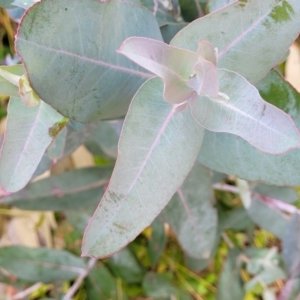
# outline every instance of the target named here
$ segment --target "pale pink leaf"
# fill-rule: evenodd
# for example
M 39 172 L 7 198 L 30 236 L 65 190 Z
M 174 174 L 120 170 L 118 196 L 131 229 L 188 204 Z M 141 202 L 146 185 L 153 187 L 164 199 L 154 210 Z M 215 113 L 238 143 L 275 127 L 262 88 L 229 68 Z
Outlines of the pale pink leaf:
M 198 95 L 208 95 L 212 97 L 218 97 L 219 87 L 218 70 L 214 64 L 204 59 L 200 56 L 197 63 L 195 64 L 194 69 L 195 74 L 194 74 L 188 82 L 187 85 L 197 92 Z
M 198 55 L 194 52 L 193 52 L 170 46 L 162 42 L 152 39 L 137 37 L 130 37 L 123 42 L 118 52 L 124 55 L 136 63 L 155 74 L 162 79 L 165 85 L 164 88 L 164 99 L 168 102 L 174 104 L 180 103 L 185 101 L 192 95 L 193 91 L 186 83 L 194 73 L 193 69 L 198 60 Z
M 203 40 L 199 40 L 198 48 L 197 50 L 197 54 L 198 54 L 206 60 L 212 63 L 216 66 L 217 64 L 217 51 L 212 45 L 212 44 L 207 41 Z
M 287 151 L 291 149 L 300 147 L 300 134 L 291 117 L 287 114 L 276 107 L 264 101 L 261 97 L 257 89 L 252 85 L 242 76 L 234 72 L 223 69 L 219 70 L 220 90 L 221 94 L 217 97 L 201 96 L 194 95 L 190 102 L 190 108 L 193 116 L 197 122 L 207 129 L 216 132 L 226 132 L 240 136 L 254 146 L 262 151 L 274 154 L 279 154 Z

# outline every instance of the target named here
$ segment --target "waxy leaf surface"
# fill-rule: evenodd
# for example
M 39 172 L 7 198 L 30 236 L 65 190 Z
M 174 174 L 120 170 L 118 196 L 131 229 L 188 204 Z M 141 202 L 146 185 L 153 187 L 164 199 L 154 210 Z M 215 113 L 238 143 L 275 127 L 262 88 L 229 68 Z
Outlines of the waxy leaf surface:
M 156 78 L 149 81 L 142 86 L 134 98 L 125 120 L 119 143 L 119 154 L 113 174 L 108 187 L 85 233 L 82 252 L 84 256 L 106 257 L 122 248 L 131 241 L 146 227 L 150 225 L 155 218 L 165 206 L 182 183 L 195 162 L 195 157 L 201 146 L 202 140 L 203 128 L 194 121 L 188 109 L 177 111 L 178 107 L 165 102 L 162 97 L 163 85 L 160 79 Z
M 271 155 L 261 151 L 252 146 L 240 137 L 230 134 L 206 131 L 203 144 L 198 158 L 200 162 L 212 169 L 229 174 L 232 174 L 245 179 L 253 181 L 263 181 L 270 184 L 296 186 L 300 185 L 300 175 L 299 171 L 300 167 L 300 153 L 299 149 L 294 149 L 280 155 Z M 271 71 L 257 86 L 264 99 L 288 113 L 293 119 L 300 130 L 300 94 L 295 91 L 277 72 Z
M 12 205 L 25 210 L 49 210 L 60 211 L 74 209 L 88 206 L 89 205 L 95 205 L 99 202 L 99 198 L 103 193 L 104 188 L 108 183 L 112 170 L 111 168 L 92 167 L 75 170 L 46 178 L 29 184 L 22 190 L 6 197 L 2 198 L 2 203 Z
M 197 61 L 198 57 L 196 53 L 182 49 L 170 46 L 160 41 L 158 41 L 144 38 L 132 37 L 123 42 L 118 52 L 124 55 L 136 63 L 155 74 L 163 80 L 165 85 L 164 88 L 164 98 L 167 102 L 176 104 L 186 101 L 193 94 L 193 89 L 187 86 L 188 81 L 190 76 L 193 75 L 193 68 Z
M 8 247 L 0 247 L 0 267 L 4 269 L 12 275 L 27 282 L 40 282 L 40 281 L 48 283 L 59 280 L 69 280 L 79 276 L 85 270 L 85 264 L 83 260 L 66 251 L 43 248 L 28 248 L 21 246 L 12 246 Z
M 298 17 L 300 12 L 300 4 L 299 0 L 280 1 L 268 0 L 264 1 L 255 0 L 244 2 L 237 2 L 191 23 L 175 36 L 170 44 L 193 51 L 197 49 L 199 38 L 207 40 L 217 47 L 221 56 L 218 57 L 218 66 L 238 72 L 252 83 L 257 82 L 268 70 L 278 62 L 298 35 L 300 30 L 300 21 Z M 298 150 L 292 150 L 283 155 L 277 156 L 266 154 L 256 149 L 238 136 L 225 133 L 215 133 L 206 131 L 203 146 L 199 157 L 200 161 L 212 169 L 229 174 L 234 174 L 242 178 L 252 180 L 262 180 L 269 183 L 285 185 L 300 185 L 299 169 L 300 165 Z M 297 105 L 294 106 L 295 97 L 292 92 L 288 92 L 285 86 L 284 91 L 279 94 L 286 96 L 279 101 L 275 93 L 270 93 L 278 100 L 273 100 L 272 103 L 289 113 L 297 110 Z M 281 40 L 277 47 L 273 47 L 273 42 L 280 34 Z M 233 23 L 232 17 L 236 12 L 240 15 Z M 272 85 L 268 86 L 268 91 L 272 91 Z M 275 80 L 275 82 L 284 82 L 283 80 Z M 260 42 L 253 44 L 254 39 Z M 282 90 L 283 83 L 279 85 Z M 282 103 L 279 107 L 278 102 Z M 286 98 L 289 94 L 290 98 Z
M 252 83 L 255 83 L 263 77 L 270 69 L 278 63 L 289 47 L 299 34 L 300 30 L 300 2 L 297 0 L 249 0 L 247 1 L 238 1 L 224 8 L 197 20 L 187 26 L 177 34 L 171 42 L 171 45 L 186 49 L 195 52 L 198 46 L 199 39 L 208 40 L 213 46 L 218 48 L 218 67 L 228 69 L 236 72 L 240 74 Z M 274 42 L 280 35 L 280 42 L 274 48 Z
M 212 97 L 206 96 L 194 96 L 190 101 L 191 112 L 196 121 L 208 130 L 216 132 L 228 132 L 240 136 L 254 146 L 262 151 L 275 154 L 281 153 L 300 146 L 300 134 L 291 117 L 276 107 L 263 100 L 260 95 L 257 89 L 241 76 L 237 73 L 225 70 L 219 70 L 220 90 L 225 96 Z
M 45 0 L 36 4 L 28 10 L 20 25 L 16 41 L 16 48 L 25 66 L 32 87 L 41 98 L 65 116 L 80 122 L 87 123 L 97 119 L 121 117 L 125 115 L 131 99 L 141 84 L 152 75 L 115 52 L 126 38 L 130 36 L 144 36 L 160 40 L 161 36 L 155 17 L 147 9 L 137 5 L 125 3 L 115 0 L 104 3 L 94 0 Z
M 65 124 L 64 118 L 52 108 L 42 101 L 35 107 L 27 107 L 20 98 L 12 97 L 9 102 L 8 109 L 8 116 L 6 128 L 4 135 L 4 141 L 2 145 L 0 157 L 0 185 L 4 192 L 15 192 L 21 189 L 28 183 L 37 167 L 45 151 L 59 131 Z
M 214 196 L 211 179 L 212 179 L 211 173 L 207 168 L 200 164 L 196 163 L 189 174 L 181 187 L 177 191 L 177 192 L 163 211 L 163 216 L 173 229 L 184 251 L 190 256 L 196 258 L 201 259 L 210 257 L 211 252 L 213 248 L 217 233 L 217 215 L 215 210 L 212 206 Z
M 131 37 L 124 41 L 118 52 L 124 55 L 141 66 L 150 71 L 162 79 L 164 83 L 164 90 L 163 94 L 166 101 L 173 104 L 177 104 L 187 101 L 195 92 L 199 95 L 208 95 L 216 97 L 219 91 L 218 76 L 216 66 L 216 58 L 214 50 L 211 44 L 206 41 L 200 40 L 198 45 L 197 52 L 193 52 L 171 46 L 159 41 L 145 38 L 135 37 Z

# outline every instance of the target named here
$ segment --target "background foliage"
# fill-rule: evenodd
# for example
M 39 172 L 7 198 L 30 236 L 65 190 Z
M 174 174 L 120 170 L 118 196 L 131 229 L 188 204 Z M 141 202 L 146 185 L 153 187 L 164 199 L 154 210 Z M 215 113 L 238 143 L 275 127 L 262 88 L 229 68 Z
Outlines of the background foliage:
M 1 184 L 0 297 L 15 299 L 141 299 L 294 300 L 300 298 L 300 241 L 299 194 L 299 148 L 276 155 L 258 150 L 236 135 L 205 130 L 189 118 L 189 111 L 173 115 L 170 127 L 160 142 L 162 146 L 153 156 L 161 169 L 149 168 L 153 178 L 158 178 L 159 182 L 149 180 L 146 175 L 140 177 L 140 182 L 150 182 L 150 188 L 143 184 L 128 193 L 132 207 L 119 206 L 121 195 L 132 182 L 130 160 L 139 165 L 155 129 L 159 132 L 173 106 L 163 100 L 163 83 L 157 78 L 146 81 L 153 75 L 116 52 L 127 37 L 134 36 L 152 38 L 191 51 L 196 51 L 199 38 L 210 41 L 219 51 L 218 67 L 234 71 L 242 75 L 258 89 L 261 97 L 289 114 L 298 128 L 300 95 L 284 76 L 296 85 L 299 80 L 299 65 L 294 64 L 293 72 L 289 65 L 300 52 L 295 42 L 289 61 L 284 53 L 300 33 L 300 4 L 296 1 L 235 1 L 213 0 L 152 1 L 148 0 L 101 3 L 97 1 L 45 0 L 31 8 L 33 1 L 0 0 L 0 61 L 1 124 L 6 124 L 5 137 L 1 137 L 0 180 Z M 103 259 L 81 257 L 82 235 L 103 194 L 112 202 L 103 209 L 98 209 L 89 225 L 82 251 L 97 257 L 110 256 Z M 124 237 L 124 221 L 129 213 L 134 223 L 126 223 L 132 235 Z M 135 194 L 141 193 L 148 206 L 146 212 Z M 21 18 L 30 6 L 20 28 L 16 31 Z M 130 106 L 119 143 L 125 114 Z M 171 162 L 171 167 L 161 158 L 165 155 Z M 111 256 L 117 250 L 134 239 L 129 245 Z M 14 37 L 17 33 L 17 40 L 14 49 Z M 117 190 L 121 193 L 106 195 Z M 139 16 L 129 21 L 129 16 Z

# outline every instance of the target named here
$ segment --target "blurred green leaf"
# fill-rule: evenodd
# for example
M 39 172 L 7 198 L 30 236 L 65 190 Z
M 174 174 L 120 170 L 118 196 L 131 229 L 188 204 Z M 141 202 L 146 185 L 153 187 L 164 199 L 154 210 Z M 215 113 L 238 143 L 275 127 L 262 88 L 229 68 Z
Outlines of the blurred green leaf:
M 128 248 L 125 248 L 120 251 L 116 253 L 111 257 L 109 258 L 108 263 L 109 266 L 112 271 L 116 277 L 118 277 L 122 278 L 125 282 L 130 283 L 137 283 L 141 282 L 142 279 L 145 272 L 133 254 Z
M 85 270 L 85 264 L 83 260 L 65 251 L 43 248 L 28 248 L 21 246 L 9 246 L 0 248 L 0 267 L 1 267 L 14 276 L 28 282 L 50 282 L 58 280 L 67 280 L 72 279 L 80 275 Z
M 263 184 L 258 184 L 254 187 L 253 191 L 261 194 L 268 197 L 274 198 L 281 201 L 292 204 L 293 203 L 297 201 L 299 197 L 297 192 L 295 189 L 288 187 L 282 187 L 269 185 Z
M 196 162 L 183 184 L 178 190 L 169 203 L 162 212 L 163 216 L 173 229 L 180 243 L 184 250 L 188 255 L 198 259 L 209 258 L 217 235 L 217 215 L 215 210 L 212 205 L 214 198 L 214 194 L 212 189 L 211 172 L 204 166 Z
M 167 239 L 167 237 L 165 233 L 164 222 L 162 221 L 160 216 L 158 216 L 154 221 L 151 226 L 152 230 L 152 234 L 150 240 L 148 244 L 148 253 L 151 266 L 153 267 L 158 263 L 162 253 L 164 250 L 166 245 Z
M 300 277 L 300 217 L 299 213 L 294 213 L 290 219 L 287 223 L 285 228 L 283 230 L 284 232 L 282 236 L 283 250 L 283 258 L 285 263 L 285 267 L 289 276 L 296 277 Z
M 145 276 L 142 283 L 143 287 L 144 290 L 147 296 L 150 297 L 154 299 L 168 299 L 176 297 L 175 299 L 186 300 L 190 299 L 191 300 L 192 298 L 176 287 L 165 277 L 162 275 L 149 272 Z
M 118 286 L 117 280 L 102 263 L 98 263 L 90 272 L 85 281 L 85 285 L 86 289 L 87 297 L 88 300 L 123 300 L 128 299 L 123 290 L 122 286 Z
M 245 254 L 250 258 L 247 262 L 247 269 L 250 274 L 254 275 L 252 279 L 245 284 L 245 290 L 251 290 L 258 284 L 262 285 L 263 287 L 271 284 L 277 280 L 286 278 L 286 274 L 280 265 L 279 257 L 277 253 L 277 248 L 264 249 L 249 248 L 245 250 Z
M 19 208 L 29 210 L 66 210 L 84 207 L 87 205 L 96 205 L 99 201 L 103 192 L 104 187 L 107 185 L 112 171 L 112 167 L 101 168 L 103 167 L 90 167 L 88 168 L 78 169 L 53 176 L 29 184 L 22 190 L 3 198 L 2 203 L 13 205 Z
M 228 254 L 226 261 L 225 261 L 221 275 L 220 274 L 218 285 L 217 300 L 242 300 L 245 294 L 243 287 L 243 283 L 240 276 L 241 262 L 239 258 L 241 252 L 236 249 L 232 249 Z
M 228 229 L 241 230 L 245 230 L 250 227 L 253 223 L 253 222 L 249 217 L 247 211 L 242 207 L 229 210 L 225 210 L 221 207 L 220 206 L 218 210 L 219 222 L 219 226 L 222 231 Z

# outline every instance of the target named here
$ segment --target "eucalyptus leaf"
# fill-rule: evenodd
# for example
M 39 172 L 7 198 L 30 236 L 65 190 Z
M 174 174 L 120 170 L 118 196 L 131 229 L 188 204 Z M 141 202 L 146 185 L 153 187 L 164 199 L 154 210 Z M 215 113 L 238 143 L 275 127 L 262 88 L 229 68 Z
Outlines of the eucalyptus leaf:
M 187 23 L 168 23 L 160 27 L 161 33 L 163 37 L 164 42 L 168 44 L 170 43 L 170 42 L 177 33 L 186 26 L 189 24 Z
M 53 139 L 64 126 L 66 122 L 63 116 L 61 115 L 48 105 L 41 101 L 36 107 L 27 107 L 20 98 L 12 97 L 9 102 L 8 109 L 8 118 L 6 128 L 4 135 L 4 141 L 1 149 L 0 166 L 0 185 L 5 192 L 15 192 L 21 189 L 28 183 L 35 171 L 45 151 Z
M 122 278 L 125 282 L 130 283 L 139 283 L 142 279 L 144 275 L 144 271 L 137 260 L 133 254 L 129 249 L 130 248 L 125 248 L 120 251 L 112 256 L 108 261 L 108 264 L 110 268 L 115 275 L 117 277 Z
M 283 257 L 288 275 L 294 277 L 299 277 L 300 273 L 300 217 L 299 213 L 294 213 L 284 229 L 284 233 L 282 238 L 283 246 Z
M 79 276 L 85 270 L 85 264 L 83 260 L 66 251 L 43 248 L 28 248 L 21 246 L 0 247 L 0 266 L 14 276 L 28 282 L 52 282 L 58 280 L 68 280 Z
M 300 134 L 296 126 L 290 116 L 274 106 L 264 101 L 259 94 L 257 89 L 241 76 L 236 73 L 226 70 L 219 70 L 220 90 L 224 96 L 212 97 L 207 95 L 203 96 L 196 96 L 192 97 L 190 106 L 192 115 L 199 124 L 211 131 L 218 132 L 225 132 L 237 135 L 248 141 L 249 143 L 262 151 L 274 154 L 279 154 L 300 146 Z
M 64 210 L 70 210 L 90 205 L 94 205 L 94 208 L 103 194 L 104 188 L 108 183 L 112 170 L 110 167 L 106 168 L 98 167 L 90 167 L 88 168 L 78 169 L 53 176 L 28 184 L 23 190 L 3 198 L 1 202 L 5 204 L 13 205 L 19 208 L 29 210 L 55 210 L 59 211 Z
M 119 120 L 114 120 L 116 121 L 102 121 L 100 122 L 98 127 L 94 130 L 87 143 L 91 142 L 95 142 L 97 146 L 99 146 L 102 151 L 107 155 L 112 158 L 117 158 L 118 150 L 118 143 L 121 131 L 123 125 L 123 121 Z
M 173 104 L 178 104 L 183 102 L 190 98 L 193 93 L 193 89 L 188 86 L 188 81 L 191 75 L 193 75 L 193 69 L 198 60 L 198 56 L 195 52 L 187 51 L 183 49 L 172 47 L 162 42 L 145 38 L 134 37 L 130 37 L 123 42 L 118 52 L 124 55 L 139 65 L 150 71 L 161 78 L 164 83 L 164 89 L 163 94 L 166 101 Z
M 281 211 L 277 208 L 271 205 L 267 202 L 262 200 L 264 198 L 259 195 L 253 194 L 251 202 L 250 207 L 248 207 L 247 211 L 251 219 L 258 225 L 264 229 L 267 230 L 279 238 L 282 238 L 284 229 L 287 224 L 288 220 L 288 216 Z
M 85 1 L 77 0 L 43 0 L 30 8 L 21 22 L 16 39 L 16 49 L 23 61 L 32 87 L 41 98 L 65 116 L 84 123 L 89 123 L 98 119 L 114 118 L 124 116 L 128 108 L 129 102 L 141 84 L 152 75 L 137 66 L 115 52 L 126 38 L 130 36 L 144 36 L 160 40 L 162 39 L 159 28 L 153 15 L 145 8 L 138 5 L 126 3 L 116 0 L 105 2 L 90 0 Z M 112 18 L 119 22 L 111 22 Z M 138 16 L 132 19 L 131 15 Z
M 241 277 L 240 278 L 241 261 L 239 261 L 239 257 L 240 253 L 237 249 L 232 249 L 229 253 L 224 265 L 223 264 L 223 269 L 219 279 L 218 285 L 217 300 L 240 300 L 244 298 L 245 291 L 244 290 Z
M 187 109 L 177 112 L 177 107 L 165 102 L 162 97 L 163 85 L 160 79 L 156 78 L 149 81 L 142 86 L 134 98 L 124 123 L 119 145 L 119 153 L 115 168 L 108 187 L 85 233 L 82 251 L 84 256 L 88 255 L 99 257 L 108 256 L 122 248 L 131 241 L 146 227 L 150 225 L 155 218 L 170 200 L 173 195 L 183 182 L 194 163 L 202 143 L 202 136 L 203 130 L 193 119 Z
M 294 188 L 288 187 L 273 186 L 259 183 L 254 186 L 253 191 L 262 195 L 291 204 L 297 201 L 299 198 L 297 191 Z
M 289 47 L 299 34 L 300 30 L 300 4 L 298 0 L 281 1 L 277 0 L 253 0 L 249 1 L 238 1 L 203 18 L 197 19 L 178 33 L 171 42 L 171 45 L 186 49 L 195 52 L 197 48 L 199 39 L 208 40 L 213 46 L 218 48 L 218 68 L 223 68 L 237 72 L 244 77 L 251 83 L 255 83 L 261 79 L 274 66 L 278 63 Z M 281 37 L 280 42 L 274 48 L 273 41 L 279 36 Z M 238 16 L 233 23 L 232 16 Z M 259 41 L 259 43 L 253 43 L 253 41 Z
M 176 235 L 181 245 L 188 256 L 199 259 L 206 259 L 210 257 L 215 241 L 217 233 L 217 215 L 215 210 L 212 205 L 214 198 L 211 179 L 212 179 L 211 172 L 201 164 L 196 163 L 187 177 L 183 184 L 178 190 L 164 210 L 162 214 L 166 221 L 170 224 Z
M 86 228 L 91 217 L 92 217 L 93 213 L 97 207 L 99 200 L 99 196 L 101 196 L 101 190 L 99 195 L 97 192 L 97 198 L 96 197 L 96 192 L 92 194 L 95 196 L 89 199 L 88 204 L 86 201 L 82 201 L 83 205 L 78 207 L 74 206 L 74 209 L 69 209 L 64 211 L 64 215 L 65 214 L 68 221 L 74 228 L 82 234 L 84 233 L 85 229 Z
M 220 237 L 221 237 L 219 229 L 216 235 L 214 243 L 213 248 L 210 252 L 210 253 L 209 257 L 206 258 L 196 259 L 185 254 L 184 261 L 185 259 L 185 264 L 187 267 L 189 269 L 195 272 L 199 272 L 209 267 L 210 264 L 213 260 L 216 253 L 217 252 L 220 241 Z
M 160 257 L 166 246 L 167 241 L 167 237 L 165 232 L 164 223 L 161 219 L 159 215 L 153 222 L 151 226 L 152 232 L 152 234 L 150 240 L 148 244 L 148 254 L 150 263 L 152 267 L 156 267 L 155 266 L 159 261 Z
M 248 79 L 251 83 L 255 83 L 266 74 L 268 70 L 279 62 L 287 49 L 300 32 L 300 20 L 297 16 L 300 10 L 300 6 L 297 0 L 287 2 L 269 0 L 265 1 L 254 0 L 245 2 L 237 2 L 213 13 L 204 18 L 195 21 L 178 33 L 172 41 L 171 45 L 194 51 L 196 50 L 199 38 L 210 41 L 219 51 L 218 66 L 235 71 Z M 300 181 L 297 162 L 299 156 L 297 150 L 293 150 L 284 155 L 272 156 L 265 154 L 248 145 L 240 138 L 230 134 L 206 132 L 199 159 L 202 163 L 215 170 L 250 180 L 262 180 L 269 183 L 285 185 L 299 185 Z M 289 102 L 283 97 L 281 101 L 289 111 L 298 109 L 292 104 L 294 100 L 290 92 Z M 288 90 L 282 79 L 277 79 L 278 89 Z M 278 35 L 282 36 L 279 46 L 274 48 L 272 42 Z M 232 17 L 235 13 L 239 15 L 236 22 L 232 22 Z M 251 42 L 257 40 L 261 41 L 255 45 Z M 216 149 L 223 149 L 217 152 Z
M 218 212 L 219 220 L 219 226 L 222 231 L 227 229 L 240 230 L 247 230 L 253 223 L 249 216 L 248 215 L 247 210 L 242 207 L 238 208 L 237 208 L 226 211 L 224 209 L 220 208 Z
M 85 281 L 85 285 L 87 293 L 88 300 L 105 300 L 109 299 L 116 300 L 124 300 L 128 299 L 124 291 L 121 288 L 121 291 L 118 291 L 117 281 L 106 267 L 102 263 L 98 263 L 89 273 Z
M 145 276 L 143 282 L 143 288 L 147 296 L 148 296 L 154 299 L 170 299 L 170 297 L 175 297 L 175 299 L 179 299 L 186 300 L 192 299 L 191 297 L 187 295 L 178 288 L 172 285 L 172 284 L 167 278 L 162 275 L 149 272 Z
M 48 170 L 51 169 L 53 161 L 52 160 L 49 156 L 47 152 L 45 152 L 35 171 L 33 175 L 32 174 L 32 179 L 42 174 Z
M 299 149 L 295 149 L 280 155 L 271 155 L 258 150 L 239 137 L 229 134 L 206 131 L 203 144 L 198 159 L 202 163 L 212 169 L 221 172 L 238 176 L 238 177 L 253 181 L 262 181 L 270 184 L 296 186 L 300 184 L 300 178 L 299 167 L 300 169 Z M 271 71 L 264 79 L 259 82 L 257 86 L 263 98 L 272 104 L 275 105 L 290 115 L 299 129 L 300 127 L 300 94 L 275 71 Z

